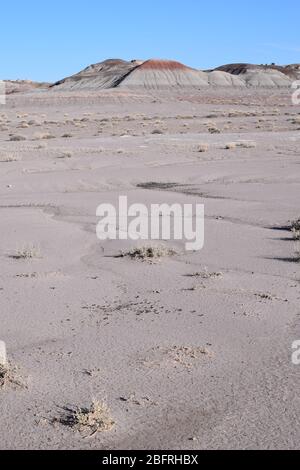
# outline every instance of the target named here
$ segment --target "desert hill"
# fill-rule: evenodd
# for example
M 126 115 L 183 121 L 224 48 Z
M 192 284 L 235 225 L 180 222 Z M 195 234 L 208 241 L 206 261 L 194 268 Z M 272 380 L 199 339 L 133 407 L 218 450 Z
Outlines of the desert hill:
M 179 62 L 170 60 L 152 59 L 145 61 L 137 60 L 127 61 L 120 59 L 110 59 L 94 64 L 75 74 L 67 77 L 53 84 L 45 83 L 39 83 L 27 80 L 5 81 L 7 94 L 37 90 L 51 89 L 53 91 L 96 90 L 120 88 L 154 90 L 183 89 L 190 88 L 199 89 L 210 87 L 232 87 L 241 88 L 250 87 L 273 88 L 286 88 L 291 86 L 293 81 L 300 79 L 300 64 L 293 64 L 282 66 L 273 64 L 269 65 L 259 65 L 243 63 L 227 64 L 214 69 L 205 71 L 194 69 Z
M 121 87 L 127 87 L 131 88 L 140 87 L 148 89 L 157 89 L 180 88 L 191 87 L 198 88 L 212 86 L 234 86 L 245 87 L 244 82 L 239 78 L 224 72 L 212 71 L 214 72 L 204 72 L 186 66 L 178 62 L 166 60 L 148 60 L 133 70 L 123 79 L 119 85 Z
M 267 65 L 259 65 L 243 63 L 237 63 L 235 64 L 230 64 L 224 65 L 215 69 L 217 71 L 221 71 L 229 73 L 233 75 L 238 76 L 244 80 L 248 86 L 263 87 L 281 87 L 290 86 L 293 80 L 297 80 L 300 76 L 300 64 L 295 64 L 284 66 L 280 66 L 275 64 Z
M 130 62 L 119 59 L 108 59 L 103 62 L 92 65 L 74 75 L 61 80 L 52 85 L 55 89 L 59 88 L 60 90 L 64 89 L 69 90 L 76 89 L 93 88 L 97 89 L 114 88 L 135 68 L 139 65 L 139 61 L 132 61 Z
M 231 86 L 244 87 L 245 83 L 241 78 L 223 71 L 212 71 L 206 72 L 197 70 L 175 61 L 154 59 L 145 61 L 140 61 L 134 60 L 129 62 L 118 59 L 111 59 L 100 63 L 95 64 L 72 76 L 66 78 L 52 85 L 52 89 L 57 90 L 90 89 L 104 89 L 120 87 L 154 89 L 183 88 L 190 87 L 195 88 L 199 88 L 211 86 Z

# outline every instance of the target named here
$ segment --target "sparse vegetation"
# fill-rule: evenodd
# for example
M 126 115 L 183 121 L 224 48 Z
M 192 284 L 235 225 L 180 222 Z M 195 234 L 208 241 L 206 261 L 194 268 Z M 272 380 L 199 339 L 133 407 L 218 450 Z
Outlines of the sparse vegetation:
M 19 135 L 12 135 L 9 140 L 13 142 L 23 141 L 27 140 L 25 136 Z
M 239 141 L 241 142 L 237 142 L 237 146 L 241 148 L 246 149 L 256 148 L 256 142 L 250 141 Z
M 55 137 L 55 136 L 49 133 L 38 133 L 34 135 L 34 140 L 47 140 L 54 139 Z
M 199 144 L 198 149 L 197 147 L 198 152 L 203 153 L 208 151 L 209 149 L 209 145 L 205 143 L 201 144 Z
M 28 125 L 31 126 L 41 126 L 41 123 L 38 121 L 33 119 L 29 121 L 28 120 Z
M 230 142 L 225 145 L 225 149 L 229 150 L 239 148 L 248 149 L 252 148 L 256 148 L 256 144 L 255 142 L 247 141 L 239 141 L 235 142 Z
M 19 260 L 25 260 L 41 258 L 41 253 L 39 248 L 35 246 L 31 245 L 28 245 L 16 250 L 16 252 L 12 255 L 10 256 L 14 259 Z
M 300 116 L 297 116 L 292 119 L 290 119 L 291 123 L 297 125 L 299 125 L 300 123 Z
M 0 364 L 0 389 L 10 385 L 14 387 L 26 387 L 26 386 L 18 376 L 16 368 L 13 367 L 9 364 L 5 364 L 7 365 Z
M 226 151 L 227 150 L 231 150 L 236 149 L 237 145 L 236 142 L 229 142 L 231 143 L 227 143 L 225 146 Z
M 291 226 L 291 230 L 294 238 L 296 240 L 300 240 L 300 218 L 292 222 Z
M 209 127 L 208 130 L 209 133 L 212 134 L 220 134 L 221 132 L 221 130 L 219 128 L 215 127 Z
M 19 128 L 25 128 L 23 129 L 28 128 L 29 128 L 29 126 L 27 122 L 21 122 L 18 127 Z
M 181 357 L 187 357 L 195 359 L 202 355 L 209 355 L 211 354 L 209 350 L 207 348 L 203 347 L 188 347 L 184 346 L 179 347 L 175 346 L 171 349 L 170 353 L 175 355 L 176 359 L 180 361 Z
M 60 158 L 71 158 L 73 155 L 74 154 L 70 151 L 65 151 L 62 153 L 62 157 Z
M 215 122 L 207 122 L 206 124 L 208 132 L 211 134 L 220 134 L 221 132 L 221 130 L 220 130 Z
M 121 252 L 121 257 L 129 257 L 132 259 L 146 261 L 151 261 L 159 259 L 165 257 L 169 256 L 173 256 L 177 253 L 172 249 L 168 248 L 162 245 L 155 246 L 145 246 L 134 248 L 126 252 Z
M 90 406 L 86 408 L 74 408 L 76 409 L 64 408 L 65 414 L 54 421 L 64 425 L 70 427 L 79 432 L 90 437 L 94 435 L 98 432 L 105 432 L 109 431 L 114 427 L 115 423 L 111 416 L 110 410 L 106 403 L 94 400 Z
M 219 278 L 223 276 L 223 273 L 219 272 L 209 272 L 206 268 L 205 270 L 201 272 L 198 272 L 191 274 L 186 275 L 189 277 L 205 279 L 214 279 Z
M 272 294 L 266 293 L 257 293 L 254 295 L 262 300 L 274 300 L 274 296 L 270 295 Z
M 7 366 L 3 365 L 0 364 L 0 388 L 4 387 L 7 383 L 9 380 L 9 368 Z

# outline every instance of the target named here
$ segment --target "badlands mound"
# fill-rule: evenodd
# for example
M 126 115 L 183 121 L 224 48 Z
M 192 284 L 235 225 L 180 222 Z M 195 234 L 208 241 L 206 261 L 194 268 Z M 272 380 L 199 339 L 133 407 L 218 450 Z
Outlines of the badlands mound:
M 212 86 L 237 86 L 242 87 L 246 85 L 240 78 L 221 71 L 203 72 L 186 66 L 176 61 L 162 60 L 148 60 L 136 68 L 122 80 L 119 86 L 122 87 L 134 88 L 157 89 L 182 88 L 189 87 L 198 88 Z
M 155 59 L 144 61 L 133 60 L 129 61 L 118 59 L 109 59 L 99 63 L 93 64 L 76 74 L 65 78 L 53 84 L 45 83 L 39 83 L 27 80 L 5 80 L 6 93 L 9 94 L 51 89 L 55 91 L 95 90 L 119 88 L 153 90 L 184 89 L 190 88 L 197 89 L 212 87 L 231 87 L 240 88 L 251 87 L 272 88 L 291 87 L 294 80 L 300 80 L 300 64 L 294 64 L 283 66 L 273 64 L 269 65 L 258 65 L 243 63 L 227 64 L 212 70 L 203 71 L 192 68 L 176 61 Z
M 274 64 L 268 65 L 259 65 L 240 63 L 235 64 L 230 64 L 219 67 L 214 70 L 226 72 L 235 76 L 238 76 L 244 80 L 247 86 L 258 87 L 287 87 L 291 86 L 293 80 L 295 80 L 299 77 L 300 71 L 300 67 L 298 64 L 285 66 L 278 66 Z
M 132 61 L 130 62 L 119 59 L 108 59 L 103 62 L 91 65 L 82 71 L 53 84 L 52 88 L 61 90 L 84 89 L 102 89 L 113 88 L 119 85 L 119 84 L 132 70 L 138 66 L 140 62 L 136 61 Z
M 189 67 L 175 61 L 163 60 L 134 61 L 128 62 L 118 59 L 111 59 L 100 63 L 92 65 L 80 72 L 72 76 L 66 78 L 52 85 L 52 89 L 59 91 L 64 90 L 69 91 L 75 89 L 92 89 L 96 90 L 120 87 L 133 88 L 156 89 L 183 88 L 189 87 L 198 88 L 213 86 L 229 86 L 244 87 L 245 83 L 241 78 L 222 71 L 203 72 Z
M 103 62 L 92 65 L 80 72 L 51 85 L 51 89 L 59 91 L 112 89 L 117 87 L 134 89 L 157 90 L 195 88 L 200 89 L 206 87 L 264 87 L 269 88 L 290 87 L 293 81 L 300 78 L 300 64 L 286 66 L 242 64 L 228 64 L 213 70 L 203 71 L 197 70 L 175 61 L 155 59 L 144 61 L 126 61 L 118 59 L 110 59 Z

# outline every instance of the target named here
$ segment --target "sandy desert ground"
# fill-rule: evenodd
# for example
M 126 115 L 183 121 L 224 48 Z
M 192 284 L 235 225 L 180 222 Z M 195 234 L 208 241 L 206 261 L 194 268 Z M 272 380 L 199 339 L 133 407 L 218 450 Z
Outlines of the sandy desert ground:
M 117 89 L 98 92 L 78 91 L 39 91 L 9 95 L 6 105 L 0 107 L 0 257 L 1 261 L 0 284 L 1 340 L 5 341 L 10 365 L 0 381 L 0 448 L 5 449 L 294 449 L 299 447 L 300 367 L 291 364 L 292 343 L 300 337 L 299 318 L 300 274 L 296 243 L 290 230 L 290 222 L 300 217 L 300 108 L 292 105 L 290 89 L 216 89 L 197 91 L 157 92 Z M 166 246 L 176 250 L 176 255 L 163 257 L 154 263 L 118 256 L 121 251 L 136 246 L 135 242 L 99 241 L 96 236 L 96 207 L 103 202 L 117 203 L 119 194 L 128 195 L 129 201 L 149 204 L 158 202 L 205 203 L 205 248 L 199 252 L 184 252 L 184 242 L 163 242 Z M 88 426 L 79 427 L 73 409 L 89 407 L 94 400 L 106 402 L 105 416 L 106 430 L 93 434 Z

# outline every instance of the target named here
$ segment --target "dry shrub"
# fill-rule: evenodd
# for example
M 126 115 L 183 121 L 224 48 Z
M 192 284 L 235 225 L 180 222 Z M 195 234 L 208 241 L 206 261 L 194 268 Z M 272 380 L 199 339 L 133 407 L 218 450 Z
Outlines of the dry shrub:
M 62 153 L 62 157 L 60 158 L 71 158 L 73 155 L 74 154 L 70 151 L 65 151 Z
M 15 253 L 10 257 L 17 260 L 25 260 L 41 258 L 41 253 L 39 248 L 33 245 L 28 245 L 21 248 L 17 249 Z
M 236 149 L 237 145 L 236 142 L 230 142 L 226 144 L 225 147 L 226 150 L 231 150 Z
M 18 127 L 19 128 L 29 128 L 29 124 L 26 122 L 21 122 Z
M 25 136 L 19 135 L 12 135 L 9 140 L 13 142 L 23 141 L 27 140 Z
M 0 363 L 0 389 L 4 388 L 7 386 L 12 386 L 13 388 L 22 387 L 26 387 L 26 384 L 22 382 L 21 378 L 18 376 L 16 367 L 11 366 L 9 363 L 4 365 Z
M 256 148 L 256 142 L 250 141 L 235 141 L 237 142 L 232 142 L 228 143 L 225 145 L 225 149 L 231 150 L 232 149 L 240 148 L 247 149 Z
M 192 274 L 189 274 L 188 277 L 195 277 L 203 279 L 212 279 L 221 278 L 223 275 L 223 273 L 219 272 L 209 272 L 206 268 L 205 270 L 201 272 L 197 272 Z
M 293 234 L 294 239 L 296 240 L 300 240 L 300 218 L 292 222 L 291 226 L 291 230 Z
M 2 388 L 8 383 L 9 379 L 9 370 L 8 366 L 0 364 L 0 388 Z
M 201 144 L 199 144 L 198 149 L 197 147 L 198 152 L 203 153 L 208 151 L 209 149 L 209 145 L 205 143 Z
M 221 130 L 219 128 L 215 127 L 208 127 L 208 132 L 211 134 L 220 134 L 221 132 Z
M 55 139 L 55 136 L 49 133 L 38 133 L 34 135 L 34 140 L 46 140 Z
M 175 250 L 166 247 L 162 245 L 158 245 L 156 246 L 148 246 L 136 247 L 126 252 L 121 252 L 121 257 L 128 257 L 135 260 L 150 261 L 158 260 L 158 259 L 169 256 L 173 256 L 176 254 Z
M 72 428 L 89 437 L 93 436 L 98 432 L 105 432 L 109 431 L 114 427 L 115 423 L 111 416 L 110 410 L 106 404 L 106 403 L 94 400 L 88 408 L 77 408 L 73 409 L 67 408 L 63 410 L 67 413 L 53 421 Z
M 156 135 L 162 135 L 164 132 L 162 130 L 158 129 L 154 129 L 151 133 L 151 134 Z

